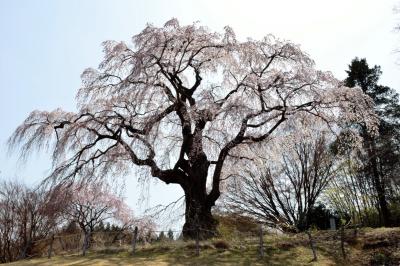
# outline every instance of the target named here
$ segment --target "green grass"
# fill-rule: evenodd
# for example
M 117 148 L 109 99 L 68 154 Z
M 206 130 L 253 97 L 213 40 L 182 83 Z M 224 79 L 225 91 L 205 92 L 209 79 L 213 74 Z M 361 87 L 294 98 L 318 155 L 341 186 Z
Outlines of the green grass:
M 283 265 L 287 266 L 294 265 L 368 265 L 369 260 L 374 257 L 386 256 L 381 252 L 387 252 L 387 246 L 384 251 L 378 247 L 371 249 L 365 248 L 365 244 L 369 243 L 378 244 L 382 241 L 396 240 L 400 235 L 400 229 L 367 229 L 359 234 L 357 241 L 345 244 L 347 260 L 343 259 L 340 250 L 340 242 L 332 237 L 335 233 L 329 232 L 318 232 L 314 233 L 317 250 L 318 262 L 312 262 L 312 253 L 308 245 L 307 237 L 303 234 L 288 236 L 282 236 L 270 235 L 265 237 L 265 258 L 260 258 L 258 252 L 258 238 L 248 238 L 224 240 L 229 244 L 229 249 L 218 249 L 214 247 L 215 241 L 205 241 L 201 243 L 200 256 L 195 256 L 195 243 L 179 241 L 160 243 L 144 246 L 140 246 L 134 255 L 129 253 L 129 247 L 124 247 L 91 251 L 84 257 L 79 254 L 58 255 L 50 259 L 42 258 L 20 261 L 10 265 L 42 265 L 46 266 L 55 265 Z M 351 230 L 346 234 L 351 235 Z
M 143 250 L 134 255 L 130 255 L 128 252 L 124 251 L 114 254 L 107 254 L 99 252 L 93 252 L 84 257 L 78 254 L 73 255 L 57 256 L 50 259 L 35 259 L 16 262 L 11 265 L 41 265 L 45 266 L 56 265 L 335 265 L 332 261 L 322 255 L 318 262 L 310 264 L 311 256 L 309 250 L 302 248 L 296 248 L 292 250 L 275 253 L 271 257 L 267 249 L 264 259 L 259 259 L 256 251 L 252 250 L 227 250 L 223 251 L 215 250 L 205 250 L 201 251 L 200 256 L 196 257 L 194 252 L 180 252 L 176 250 L 172 251 L 170 250 L 165 252 L 156 250 Z
M 270 247 L 265 247 L 265 255 L 263 259 L 259 257 L 257 246 L 249 247 L 232 247 L 227 250 L 217 249 L 208 244 L 202 244 L 199 257 L 195 255 L 195 251 L 193 244 L 187 245 L 178 244 L 180 245 L 157 244 L 141 248 L 133 256 L 126 249 L 116 250 L 102 250 L 89 252 L 85 257 L 79 254 L 73 254 L 61 256 L 56 256 L 50 259 L 45 258 L 26 260 L 13 263 L 12 265 L 42 265 L 46 266 L 55 265 L 334 265 L 330 259 L 322 254 L 320 254 L 318 263 L 309 264 L 312 258 L 311 251 L 304 247 L 297 247 L 286 250 L 280 250 Z

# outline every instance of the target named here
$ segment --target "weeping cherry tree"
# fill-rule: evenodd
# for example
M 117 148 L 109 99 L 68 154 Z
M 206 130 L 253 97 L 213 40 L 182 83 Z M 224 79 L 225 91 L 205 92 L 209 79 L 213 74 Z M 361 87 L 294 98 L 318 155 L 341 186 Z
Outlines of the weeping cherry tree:
M 160 27 L 147 25 L 144 30 L 132 38 L 132 44 L 113 41 L 104 41 L 104 58 L 97 69 L 89 68 L 82 73 L 83 84 L 77 94 L 77 111 L 69 112 L 59 109 L 52 111 L 33 111 L 16 130 L 9 142 L 11 147 L 20 146 L 22 156 L 26 156 L 33 150 L 48 148 L 52 151 L 53 171 L 49 179 L 60 182 L 77 178 L 88 180 L 116 174 L 126 174 L 139 171 L 147 176 L 156 178 L 167 184 L 179 184 L 185 193 L 185 221 L 183 232 L 186 237 L 194 237 L 198 228 L 203 238 L 213 236 L 217 223 L 210 212 L 223 190 L 223 182 L 249 155 L 261 143 L 270 141 L 277 128 L 290 125 L 300 114 L 314 117 L 332 126 L 337 126 L 350 122 L 363 122 L 373 131 L 376 124 L 372 101 L 358 88 L 346 88 L 330 73 L 316 70 L 313 60 L 296 45 L 269 35 L 260 40 L 238 41 L 231 27 L 225 27 L 223 33 L 214 32 L 196 23 L 182 27 L 175 18 Z

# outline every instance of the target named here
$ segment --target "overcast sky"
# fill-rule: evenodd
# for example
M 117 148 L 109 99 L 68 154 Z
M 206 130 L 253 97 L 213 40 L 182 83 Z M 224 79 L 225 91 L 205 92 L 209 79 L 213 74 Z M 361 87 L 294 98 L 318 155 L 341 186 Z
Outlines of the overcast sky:
M 370 65 L 381 65 L 383 72 L 381 83 L 400 90 L 400 67 L 396 62 L 400 56 L 393 51 L 400 46 L 400 34 L 393 31 L 400 15 L 394 14 L 393 9 L 398 1 L 391 0 L 281 0 L 247 1 L 221 0 L 182 0 L 104 1 L 96 0 L 34 1 L 0 0 L 0 178 L 18 179 L 30 184 L 35 184 L 50 172 L 50 163 L 46 154 L 33 155 L 24 166 L 17 162 L 17 156 L 8 156 L 5 143 L 14 130 L 33 109 L 50 110 L 60 107 L 67 110 L 75 110 L 75 92 L 80 86 L 80 74 L 87 67 L 97 67 L 102 57 L 101 42 L 111 39 L 129 41 L 131 36 L 140 32 L 148 22 L 160 26 L 172 17 L 176 17 L 183 24 L 199 21 L 213 30 L 221 31 L 226 24 L 232 26 L 241 40 L 248 37 L 259 38 L 270 33 L 299 44 L 315 61 L 318 69 L 333 71 L 336 77 L 343 79 L 348 65 L 353 57 L 365 57 Z M 179 197 L 182 193 L 179 187 L 159 183 L 150 187 L 150 199 L 144 202 L 139 200 L 140 188 L 132 176 L 127 179 L 127 201 L 138 212 L 142 212 L 146 207 L 161 203 L 166 203 Z

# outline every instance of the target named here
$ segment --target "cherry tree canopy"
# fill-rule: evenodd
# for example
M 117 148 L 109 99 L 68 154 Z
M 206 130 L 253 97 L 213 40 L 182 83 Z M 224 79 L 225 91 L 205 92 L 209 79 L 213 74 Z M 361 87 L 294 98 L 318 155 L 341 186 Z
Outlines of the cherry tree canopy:
M 110 190 L 105 183 L 97 182 L 92 184 L 84 186 L 80 186 L 73 184 L 70 186 L 63 186 L 57 187 L 57 191 L 54 192 L 65 198 L 67 202 L 66 206 L 63 211 L 68 219 L 75 221 L 85 233 L 92 232 L 99 223 L 108 220 L 118 224 L 123 228 L 129 227 L 136 223 L 139 223 L 139 219 L 134 219 L 133 212 L 120 196 Z
M 12 147 L 21 142 L 22 153 L 25 157 L 34 148 L 50 147 L 53 152 L 54 171 L 51 177 L 57 180 L 67 180 L 76 176 L 85 178 L 105 176 L 114 173 L 127 173 L 135 165 L 144 167 L 149 175 L 168 183 L 179 183 L 185 191 L 186 201 L 186 229 L 191 230 L 189 224 L 203 219 L 211 221 L 211 208 L 220 195 L 221 181 L 254 143 L 268 142 L 278 127 L 288 127 L 301 116 L 313 117 L 331 125 L 339 125 L 351 122 L 364 122 L 371 130 L 375 130 L 376 120 L 371 99 L 358 88 L 347 88 L 330 73 L 316 70 L 313 60 L 296 45 L 269 35 L 260 40 L 238 41 L 232 29 L 226 26 L 224 33 L 217 33 L 197 24 L 182 26 L 173 18 L 162 27 L 148 26 L 140 33 L 134 36 L 130 45 L 123 42 L 109 41 L 103 42 L 104 58 L 97 69 L 89 68 L 82 73 L 83 87 L 77 92 L 78 112 L 68 112 L 58 109 L 51 111 L 33 111 L 9 140 Z M 207 188 L 207 178 L 211 184 Z

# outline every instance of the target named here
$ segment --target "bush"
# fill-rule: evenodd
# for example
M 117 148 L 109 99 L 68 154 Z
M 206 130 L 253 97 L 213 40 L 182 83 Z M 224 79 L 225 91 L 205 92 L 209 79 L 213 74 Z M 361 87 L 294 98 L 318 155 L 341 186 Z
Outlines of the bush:
M 391 214 L 392 226 L 396 226 L 396 227 L 400 226 L 400 198 L 398 198 L 389 205 L 390 212 Z
M 307 230 L 310 226 L 320 230 L 325 230 L 330 229 L 330 219 L 331 217 L 335 219 L 336 226 L 339 227 L 340 225 L 340 220 L 337 214 L 328 209 L 324 204 L 321 203 L 311 208 L 308 215 L 307 220 L 297 225 L 297 228 L 301 231 Z
M 391 259 L 389 254 L 385 253 L 382 253 L 378 252 L 376 253 L 375 253 L 370 261 L 370 265 L 395 265 L 391 263 Z
M 215 248 L 220 249 L 229 249 L 230 246 L 226 241 L 222 240 L 217 240 L 219 241 L 215 241 L 213 244 Z
M 238 232 L 247 234 L 253 232 L 258 232 L 259 224 L 255 220 L 250 217 L 245 216 L 238 214 L 221 214 L 219 215 L 215 215 L 215 217 L 218 221 L 218 233 L 222 238 L 231 239 L 236 237 Z

